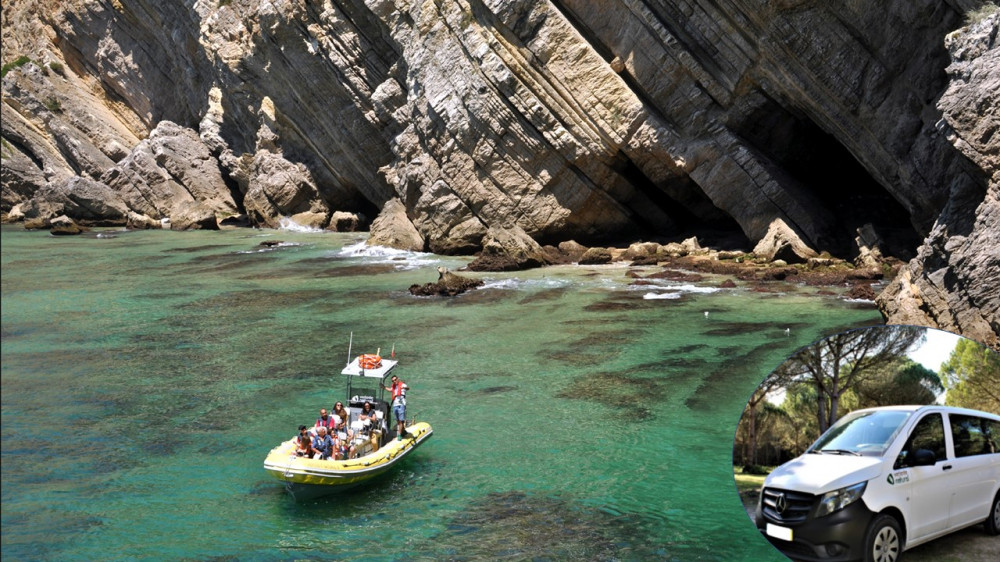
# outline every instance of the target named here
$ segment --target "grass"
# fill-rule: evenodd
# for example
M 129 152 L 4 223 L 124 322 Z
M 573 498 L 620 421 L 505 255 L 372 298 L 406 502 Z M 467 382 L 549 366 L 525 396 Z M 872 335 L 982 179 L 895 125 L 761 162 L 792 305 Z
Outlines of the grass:
M 6 75 L 8 71 L 14 68 L 17 68 L 31 62 L 31 59 L 25 55 L 22 55 L 13 61 L 7 63 L 0 67 L 0 78 Z
M 988 2 L 975 10 L 971 10 L 965 14 L 965 25 L 972 25 L 979 22 L 988 17 L 999 12 L 1000 12 L 1000 6 L 993 2 Z
M 734 476 L 736 483 L 738 492 L 742 495 L 746 492 L 758 492 L 763 483 L 766 476 L 763 475 L 743 474 L 741 467 L 734 467 Z
M 42 101 L 43 103 L 48 110 L 54 113 L 59 113 L 62 111 L 61 102 L 57 98 L 53 97 L 49 97 Z

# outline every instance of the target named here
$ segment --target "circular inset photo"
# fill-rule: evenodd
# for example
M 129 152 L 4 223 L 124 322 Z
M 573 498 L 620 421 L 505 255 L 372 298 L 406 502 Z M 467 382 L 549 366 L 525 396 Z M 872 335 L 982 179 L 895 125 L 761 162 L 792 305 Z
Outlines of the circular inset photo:
M 947 332 L 914 326 L 876 326 L 840 333 L 808 345 L 777 366 L 750 397 L 734 436 L 733 461 L 736 486 L 747 512 L 763 538 L 791 560 L 859 560 L 884 562 L 953 560 L 994 562 L 1000 547 L 1000 393 L 1000 354 L 982 344 Z

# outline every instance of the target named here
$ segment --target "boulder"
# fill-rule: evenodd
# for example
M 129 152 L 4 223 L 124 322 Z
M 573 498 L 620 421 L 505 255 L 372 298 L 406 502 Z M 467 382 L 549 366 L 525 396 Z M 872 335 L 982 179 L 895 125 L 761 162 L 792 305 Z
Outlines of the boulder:
M 336 211 L 331 216 L 328 225 L 325 229 L 336 232 L 355 232 L 361 229 L 362 222 L 362 218 L 359 214 L 342 211 Z
M 613 258 L 612 253 L 609 249 L 605 248 L 596 247 L 588 249 L 580 259 L 578 264 L 585 265 L 598 265 L 611 263 Z
M 23 207 L 24 219 L 50 219 L 62 215 L 72 218 L 75 222 L 93 226 L 122 226 L 126 224 L 129 209 L 117 192 L 104 183 L 88 178 L 76 176 L 47 185 L 35 192 L 33 197 Z
M 189 201 L 175 206 L 173 215 L 164 218 L 169 218 L 168 224 L 163 227 L 175 230 L 192 230 L 196 229 L 213 230 L 218 229 L 218 223 L 215 211 L 210 207 L 204 203 L 193 201 Z
M 485 284 L 482 280 L 467 278 L 453 273 L 445 267 L 438 267 L 439 278 L 437 282 L 423 285 L 412 285 L 409 289 L 410 293 L 417 296 L 454 296 Z
M 157 220 L 170 217 L 174 227 L 214 229 L 218 227 L 215 220 L 204 220 L 204 209 L 208 209 L 214 216 L 228 216 L 237 213 L 237 206 L 221 174 L 218 162 L 195 131 L 168 121 L 161 121 L 145 140 L 141 142 L 124 158 L 101 176 L 101 181 L 117 192 L 130 210 Z
M 689 254 L 702 253 L 707 251 L 703 249 L 698 240 L 697 237 L 691 237 L 686 239 L 681 242 L 681 248 Z
M 656 243 L 644 242 L 632 243 L 625 251 L 624 256 L 625 259 L 636 260 L 641 258 L 645 258 L 656 255 L 659 251 L 660 245 Z
M 309 171 L 304 165 L 291 162 L 278 153 L 260 149 L 255 155 L 250 165 L 247 193 L 244 198 L 244 207 L 252 223 L 272 228 L 280 227 L 282 218 L 295 217 L 294 222 L 303 226 L 319 228 L 327 224 L 330 211 L 320 195 Z
M 781 219 L 775 219 L 770 224 L 767 233 L 755 246 L 753 252 L 758 258 L 762 258 L 768 261 L 782 260 L 788 263 L 804 263 L 810 258 L 818 257 L 817 252 L 805 244 L 796 232 Z
M 884 259 L 881 251 L 882 241 L 871 223 L 867 223 L 856 230 L 858 235 L 855 240 L 859 252 L 853 263 L 860 267 L 879 267 Z
M 584 254 L 588 248 L 572 240 L 568 241 L 565 241 L 558 244 L 558 250 L 563 254 L 571 261 L 578 261 Z
M 491 227 L 482 241 L 483 249 L 480 255 L 468 265 L 469 269 L 475 271 L 513 271 L 533 268 L 548 264 L 549 260 L 541 246 L 520 227 L 515 225 L 507 227 Z
M 684 245 L 676 242 L 671 242 L 660 247 L 659 252 L 674 257 L 682 257 L 688 255 L 689 251 Z
M 54 235 L 76 235 L 80 234 L 86 230 L 80 226 L 69 217 L 64 215 L 61 215 L 50 220 L 50 233 Z
M 370 228 L 370 234 L 367 244 L 374 246 L 381 246 L 404 250 L 420 252 L 425 250 L 425 240 L 421 234 L 407 216 L 406 208 L 399 199 L 393 198 L 386 202 L 382 210 L 373 222 Z

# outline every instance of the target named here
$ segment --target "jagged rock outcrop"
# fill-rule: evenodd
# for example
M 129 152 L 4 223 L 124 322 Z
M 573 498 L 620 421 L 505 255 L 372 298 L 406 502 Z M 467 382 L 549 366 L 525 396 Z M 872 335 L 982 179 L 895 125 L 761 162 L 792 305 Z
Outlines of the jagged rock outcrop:
M 286 217 L 298 225 L 315 228 L 322 228 L 328 224 L 331 213 L 328 207 L 318 196 L 318 191 L 309 171 L 304 165 L 290 162 L 281 155 L 261 149 L 254 157 L 248 172 L 248 186 L 243 202 L 246 212 L 253 223 L 277 229 L 281 224 L 281 220 Z
M 33 198 L 22 207 L 25 220 L 37 219 L 48 221 L 60 216 L 72 216 L 81 224 L 93 226 L 124 226 L 127 222 L 129 208 L 116 191 L 107 185 L 92 179 L 83 177 L 74 177 L 51 183 L 34 193 Z
M 737 233 L 756 245 L 776 218 L 788 225 L 814 250 L 853 259 L 856 229 L 870 222 L 883 241 L 882 253 L 908 258 L 948 211 L 975 199 L 978 208 L 992 172 L 984 172 L 1000 141 L 969 105 L 948 102 L 966 94 L 940 98 L 966 145 L 953 146 L 935 102 L 947 87 L 945 39 L 981 1 L 961 0 L 832 3 L 815 0 L 618 0 L 611 2 L 528 0 L 324 0 L 154 2 L 150 0 L 6 2 L 3 6 L 3 63 L 24 55 L 31 61 L 10 69 L 3 79 L 3 213 L 24 202 L 45 185 L 77 176 L 100 180 L 165 120 L 198 133 L 232 189 L 234 210 L 265 226 L 289 213 L 320 227 L 337 211 L 373 216 L 396 198 L 427 249 L 444 253 L 478 252 L 490 227 L 515 225 L 543 245 L 574 238 L 586 244 L 685 235 L 695 226 Z M 965 51 L 971 64 L 993 48 L 995 34 L 984 33 Z M 131 211 L 153 219 L 177 210 L 151 210 L 123 193 Z M 980 270 L 948 269 L 974 286 Z M 973 78 L 961 78 L 959 90 L 991 87 Z M 272 170 L 288 180 L 269 183 Z
M 409 288 L 409 292 L 416 296 L 455 296 L 483 285 L 483 281 L 478 279 L 474 279 L 458 275 L 443 267 L 438 268 L 439 277 L 437 282 L 420 285 L 413 285 Z
M 479 256 L 466 266 L 473 271 L 514 271 L 535 268 L 549 263 L 550 261 L 542 247 L 534 240 L 519 226 L 492 227 L 488 230 L 483 241 L 483 249 Z
M 378 217 L 372 223 L 367 244 L 371 245 L 382 246 L 411 251 L 425 251 L 425 241 L 420 233 L 409 219 L 407 215 L 406 209 L 398 199 L 392 199 L 387 201 Z
M 130 153 L 101 176 L 101 181 L 109 186 L 125 203 L 131 211 L 156 219 L 168 218 L 175 228 L 217 228 L 216 220 L 237 213 L 237 207 L 218 167 L 218 162 L 211 154 L 196 132 L 168 121 L 161 121 L 145 140 L 141 141 Z
M 969 158 L 991 177 L 986 193 L 975 190 L 955 190 L 917 255 L 878 297 L 878 304 L 889 323 L 926 325 L 956 332 L 1000 349 L 1000 254 L 1000 146 L 996 141 L 1000 128 L 1000 47 L 997 35 L 1000 27 L 1000 13 L 948 36 L 947 43 L 953 61 L 947 69 L 953 81 L 938 103 L 945 115 L 939 129 Z
M 781 219 L 776 219 L 770 224 L 766 234 L 753 249 L 753 253 L 758 257 L 770 261 L 780 260 L 789 263 L 805 263 L 810 259 L 818 256 L 817 252 L 804 243 L 798 234 Z

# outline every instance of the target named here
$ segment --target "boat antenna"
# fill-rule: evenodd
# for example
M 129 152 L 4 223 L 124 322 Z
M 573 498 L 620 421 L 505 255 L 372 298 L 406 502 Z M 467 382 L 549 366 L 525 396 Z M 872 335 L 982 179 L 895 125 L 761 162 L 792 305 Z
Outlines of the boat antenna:
M 353 340 L 353 331 L 350 332 L 349 348 L 347 358 L 347 364 L 345 365 L 349 366 L 351 358 L 351 352 Z
M 394 342 L 393 342 L 391 350 L 391 358 L 393 358 L 395 357 L 395 353 L 394 349 L 395 345 Z

